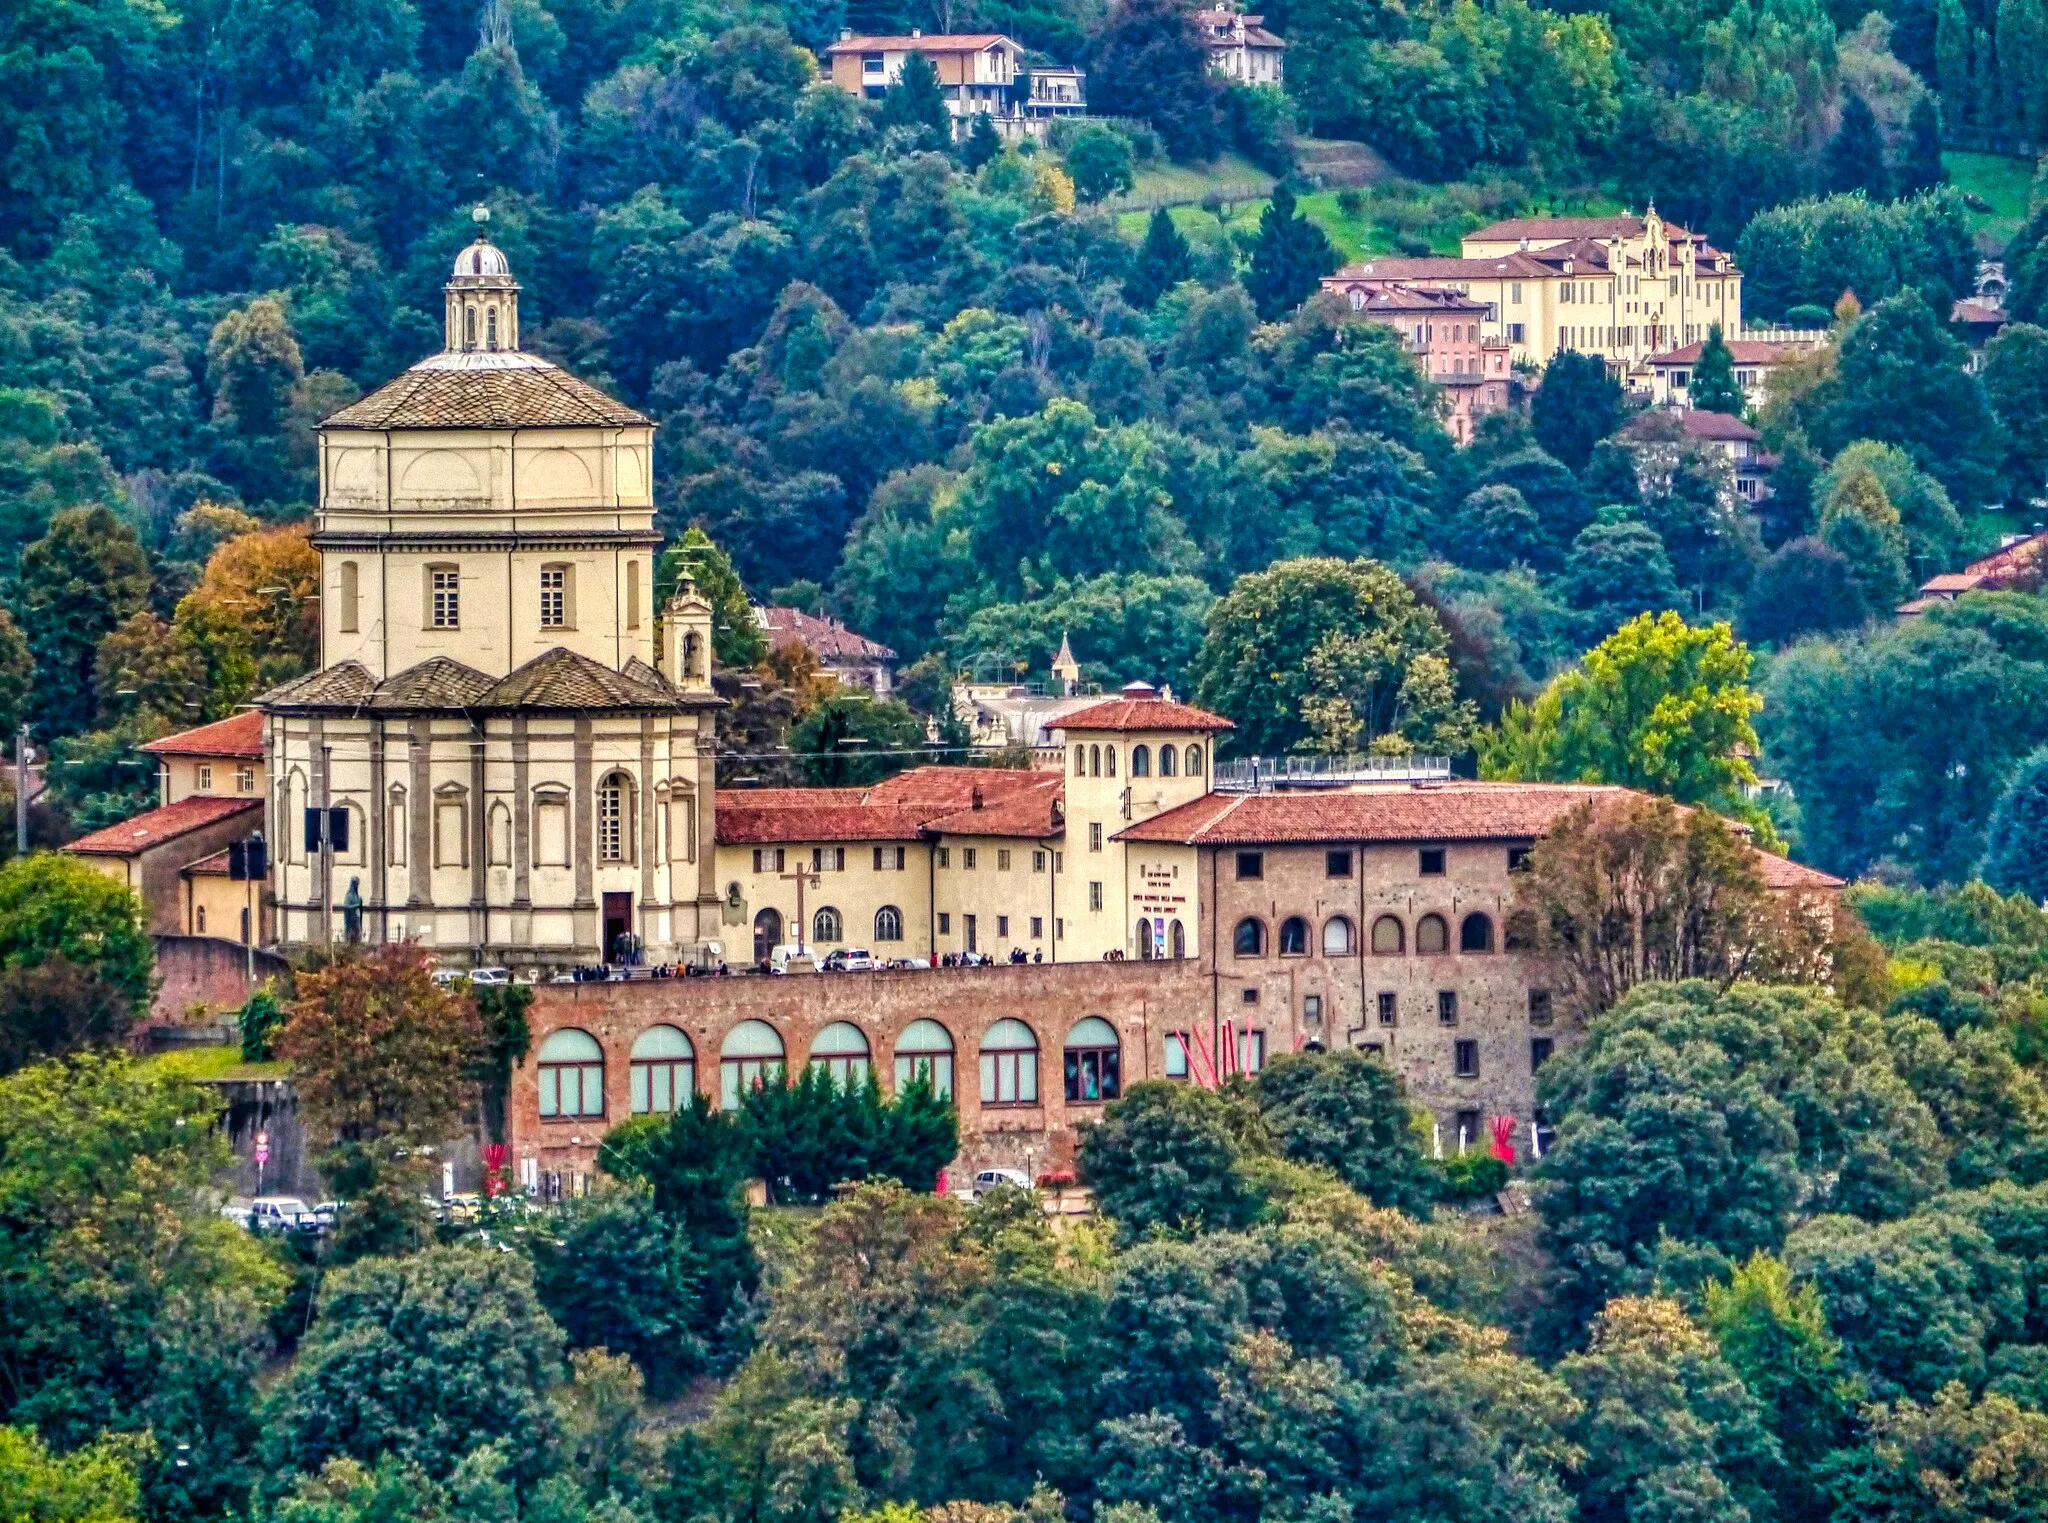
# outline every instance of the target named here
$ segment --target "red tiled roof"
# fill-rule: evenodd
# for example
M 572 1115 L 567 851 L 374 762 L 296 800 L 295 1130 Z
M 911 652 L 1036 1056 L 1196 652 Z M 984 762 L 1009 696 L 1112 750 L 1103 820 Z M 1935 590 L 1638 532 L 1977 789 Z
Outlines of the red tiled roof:
M 182 870 L 185 875 L 198 875 L 228 876 L 230 872 L 229 855 L 228 851 L 224 849 L 217 853 L 189 864 Z
M 909 770 L 870 788 L 782 788 L 721 790 L 717 803 L 716 840 L 738 845 L 915 840 L 925 832 L 1042 837 L 1056 832 L 1064 774 L 1037 770 L 930 766 Z
M 1071 731 L 1222 731 L 1234 728 L 1234 724 L 1218 715 L 1192 706 L 1157 698 L 1118 698 L 1105 701 L 1066 715 L 1049 723 L 1048 728 Z
M 264 756 L 264 714 L 258 709 L 249 709 L 219 721 L 143 744 L 139 749 L 157 755 L 224 757 L 260 759 Z
M 1735 363 L 1769 366 L 1811 350 L 1814 345 L 1799 342 L 1728 339 L 1726 345 Z M 1704 348 L 1704 341 L 1697 341 L 1651 357 L 1648 362 L 1652 366 L 1696 365 Z
M 1755 856 L 1760 873 L 1767 888 L 1780 891 L 1800 889 L 1830 890 L 1842 888 L 1845 881 L 1821 871 L 1757 849 Z
M 1623 794 L 1620 788 L 1596 785 L 1458 782 L 1354 791 L 1207 795 L 1116 833 L 1118 840 L 1203 845 L 1338 841 L 1534 840 L 1582 801 Z
M 1682 426 L 1685 433 L 1692 438 L 1720 441 L 1757 440 L 1760 436 L 1757 431 L 1741 419 L 1729 414 L 1701 409 L 1689 409 L 1682 415 Z
M 1952 309 L 1951 321 L 1967 324 L 2001 326 L 2009 320 L 2003 308 L 1975 300 L 1965 299 L 1956 301 Z
M 1969 564 L 1964 571 L 1982 578 L 1994 580 L 2022 575 L 2042 569 L 2041 562 L 2048 554 L 2048 533 L 2038 533 L 2019 540 Z
M 880 661 L 894 659 L 896 652 L 851 630 L 839 621 L 815 617 L 794 608 L 769 606 L 759 610 L 763 626 L 778 647 L 791 643 L 800 643 L 827 664 L 833 661 Z
M 999 42 L 1013 42 L 1003 34 L 938 34 L 918 36 L 886 35 L 851 36 L 835 41 L 825 49 L 826 56 L 850 53 L 900 51 L 917 51 L 929 54 L 980 51 Z
M 62 848 L 69 854 L 130 856 L 243 812 L 261 810 L 262 800 L 243 797 L 196 795 L 170 805 L 151 810 L 81 837 Z
M 1322 280 L 1325 288 L 1341 288 L 1346 282 L 1373 281 L 1389 282 L 1438 279 L 1547 278 L 1556 272 L 1526 253 L 1519 251 L 1491 257 L 1470 259 L 1458 256 L 1378 256 L 1344 267 Z

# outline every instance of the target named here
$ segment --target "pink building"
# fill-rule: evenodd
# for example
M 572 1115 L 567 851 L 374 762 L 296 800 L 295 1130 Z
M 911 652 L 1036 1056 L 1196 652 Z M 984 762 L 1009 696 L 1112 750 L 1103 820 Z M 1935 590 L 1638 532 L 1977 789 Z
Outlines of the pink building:
M 1343 291 L 1352 310 L 1398 331 L 1427 377 L 1443 390 L 1446 401 L 1446 426 L 1460 443 L 1468 441 L 1479 417 L 1507 406 L 1510 380 L 1510 344 L 1507 339 L 1482 333 L 1489 305 L 1456 292 L 1399 284 L 1361 283 Z

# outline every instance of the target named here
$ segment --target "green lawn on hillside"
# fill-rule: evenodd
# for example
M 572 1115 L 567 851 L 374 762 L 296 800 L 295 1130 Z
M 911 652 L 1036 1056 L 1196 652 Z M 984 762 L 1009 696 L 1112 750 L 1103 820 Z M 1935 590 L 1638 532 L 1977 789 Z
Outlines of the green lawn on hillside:
M 249 1063 L 243 1060 L 239 1046 L 224 1045 L 180 1049 L 142 1058 L 143 1063 L 197 1082 L 219 1082 L 265 1080 L 279 1080 L 288 1077 L 288 1067 L 280 1062 Z
M 1955 188 L 1988 204 L 1990 211 L 1971 211 L 1970 224 L 1982 252 L 1999 253 L 2019 230 L 2027 215 L 2035 168 L 2032 160 L 1969 152 L 1946 152 L 1942 158 Z

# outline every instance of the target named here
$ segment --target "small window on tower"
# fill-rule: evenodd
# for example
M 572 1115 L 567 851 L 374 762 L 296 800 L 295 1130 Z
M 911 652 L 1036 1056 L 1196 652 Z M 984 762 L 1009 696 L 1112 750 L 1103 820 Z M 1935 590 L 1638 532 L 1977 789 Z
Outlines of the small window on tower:
M 453 566 L 433 566 L 428 569 L 429 593 L 429 626 L 435 629 L 456 629 L 460 627 L 459 612 L 459 570 Z
M 540 571 L 540 626 L 545 629 L 560 629 L 569 627 L 569 568 L 565 566 L 546 566 Z

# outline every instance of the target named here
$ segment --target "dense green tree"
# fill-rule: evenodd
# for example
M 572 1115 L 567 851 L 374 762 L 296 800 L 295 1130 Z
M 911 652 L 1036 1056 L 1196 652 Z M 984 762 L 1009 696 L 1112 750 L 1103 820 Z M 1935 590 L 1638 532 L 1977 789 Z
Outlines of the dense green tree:
M 1873 440 L 1858 440 L 1840 451 L 1814 481 L 1813 490 L 1823 532 L 1828 524 L 1830 507 L 1846 479 L 1864 468 L 1874 474 L 1897 521 L 1898 541 L 1912 575 L 1932 575 L 1956 561 L 1964 536 L 1962 519 L 1939 480 L 1917 467 L 1903 449 Z M 1872 521 L 1887 537 L 1897 539 L 1881 511 Z
M 432 1477 L 447 1477 L 466 1456 L 497 1439 L 507 1441 L 515 1476 L 530 1482 L 542 1476 L 556 1420 L 548 1398 L 562 1380 L 563 1338 L 536 1294 L 533 1266 L 521 1255 L 460 1248 L 436 1248 L 401 1259 L 368 1259 L 325 1276 L 319 1295 L 317 1315 L 291 1372 L 269 1395 L 262 1451 L 275 1476 L 316 1471 L 337 1456 L 372 1464 L 389 1454 Z
M 1130 1086 L 1124 1095 L 1106 1108 L 1101 1122 L 1085 1134 L 1077 1156 L 1082 1181 L 1090 1187 L 1100 1208 L 1134 1239 L 1157 1230 L 1183 1234 L 1245 1226 L 1263 1207 L 1260 1190 L 1245 1174 L 1244 1103 L 1195 1085 L 1144 1081 Z
M 1768 1514 L 1779 1482 L 1780 1456 L 1755 1400 L 1713 1342 L 1673 1299 L 1624 1296 L 1609 1303 L 1592 1323 L 1588 1350 L 1561 1361 L 1557 1373 L 1580 1400 L 1582 1410 L 1572 1435 L 1589 1455 L 1601 1456 L 1581 1478 L 1579 1515 L 1592 1523 L 1617 1523 L 1662 1513 L 1680 1497 L 1688 1517 L 1734 1520 Z
M 2048 900 L 2048 749 L 2035 750 L 2019 763 L 1992 813 L 1987 832 L 1986 852 L 1981 871 L 1984 879 L 2001 893 L 2023 893 L 2034 901 Z
M 664 606 L 684 576 L 691 578 L 698 592 L 713 604 L 713 651 L 718 662 L 724 666 L 744 668 L 756 666 L 767 656 L 766 638 L 752 614 L 750 600 L 729 559 L 701 529 L 692 527 L 664 550 L 654 573 L 656 606 Z
M 1397 575 L 1378 563 L 1316 558 L 1276 563 L 1270 570 L 1242 577 L 1211 609 L 1197 670 L 1196 700 L 1230 718 L 1237 727 L 1232 743 L 1248 754 L 1278 754 L 1298 748 L 1339 716 L 1354 726 L 1359 749 L 1381 737 L 1399 737 L 1392 744 L 1428 747 L 1471 720 L 1440 684 L 1450 677 L 1444 629 Z
M 1680 594 L 1663 541 L 1653 528 L 1637 522 L 1591 524 L 1576 537 L 1564 564 L 1562 586 L 1572 605 L 1588 615 L 1587 624 L 1600 639 L 1640 613 L 1659 613 L 1679 606 Z
M 1692 369 L 1688 394 L 1692 405 L 1700 409 L 1741 417 L 1746 411 L 1746 399 L 1735 379 L 1732 354 L 1717 323 L 1710 326 L 1698 360 Z
M 977 170 L 1001 153 L 1004 145 L 990 113 L 978 112 L 973 114 L 973 121 L 967 139 L 960 149 L 962 165 L 969 170 Z
M 1975 1400 L 1961 1384 L 1945 1388 L 1925 1405 L 1906 1400 L 1872 1408 L 1870 1438 L 1864 1445 L 1832 1455 L 1823 1475 L 1838 1517 L 1855 1517 L 1875 1523 L 1915 1523 L 1947 1513 L 1978 1517 L 2021 1516 L 2048 1479 L 2048 1414 L 2018 1405 L 2010 1397 L 1988 1393 Z
M 2048 419 L 2048 329 L 2022 322 L 2008 324 L 1984 347 L 1980 375 L 1985 397 L 2002 426 L 2004 457 L 2000 474 L 2003 494 L 2008 501 L 2028 501 L 2048 487 Z
M 1092 203 L 1101 201 L 1112 194 L 1129 191 L 1134 183 L 1135 162 L 1129 141 L 1123 133 L 1106 125 L 1089 125 L 1077 130 L 1067 142 L 1064 154 L 1065 167 L 1081 200 Z
M 1761 731 L 1775 769 L 1792 785 L 1801 803 L 1801 836 L 1810 861 L 1850 877 L 1889 857 L 1930 882 L 1964 882 L 1982 858 L 1986 825 L 2015 763 L 2048 738 L 2041 705 L 2048 702 L 2048 648 L 2042 641 L 2043 621 L 2029 598 L 1979 593 L 1900 624 L 1837 643 L 1806 642 L 1773 662 L 1767 681 Z M 1853 755 L 1838 746 L 1843 733 L 1862 737 Z
M 1638 615 L 1585 654 L 1579 665 L 1561 674 L 1529 705 L 1512 707 L 1482 751 L 1482 771 L 1491 777 L 1602 782 L 1644 789 L 1688 803 L 1730 802 L 1753 776 L 1747 757 L 1758 745 L 1751 718 L 1763 705 L 1748 685 L 1751 657 L 1725 623 L 1696 629 L 1670 610 Z
M 1698 982 L 1646 985 L 1589 1027 L 1586 1042 L 1546 1064 L 1539 1078 L 1540 1101 L 1559 1119 L 1557 1140 L 1537 1169 L 1543 1234 L 1558 1258 L 1557 1312 L 1587 1318 L 1615 1293 L 1639 1292 L 1652 1282 L 1662 1242 L 1696 1245 L 1730 1262 L 1781 1248 L 1799 1212 L 1817 1205 L 1882 1219 L 1912 1208 L 1940 1186 L 1942 1149 L 1932 1116 L 1892 1070 L 1872 1014 L 1843 1009 L 1822 991 L 1738 986 L 1726 991 Z
M 1946 332 L 1934 310 L 1918 290 L 1909 290 L 1869 308 L 1841 339 L 1836 394 L 1818 420 L 1817 444 L 1836 451 L 1861 438 L 1899 445 L 1919 468 L 1939 480 L 1953 502 L 1967 508 L 1982 504 L 1991 495 L 1997 443 L 1995 422 L 1974 377 L 1968 373 L 1969 350 Z
M 1905 540 L 1898 514 L 1874 472 L 1860 468 L 1841 478 L 1822 509 L 1821 541 L 1846 561 L 1868 607 L 1880 610 L 1896 606 L 1906 595 L 1910 586 L 1904 554 Z
M 1537 442 L 1550 455 L 1575 472 L 1585 470 L 1596 444 L 1616 431 L 1626 414 L 1620 385 L 1599 356 L 1562 348 L 1547 364 L 1530 409 Z
M 98 641 L 146 606 L 151 582 L 147 560 L 131 528 L 103 506 L 62 510 L 53 517 L 47 534 L 23 551 L 15 609 L 39 674 L 28 704 L 30 718 L 46 737 L 76 734 L 88 728 L 97 704 L 93 678 Z
M 1874 202 L 1888 199 L 1891 178 L 1885 161 L 1884 142 L 1873 111 L 1861 95 L 1851 91 L 1845 95 L 1839 127 L 1826 152 L 1825 169 L 1828 188 L 1835 193 L 1862 193 Z
M 649 1392 L 659 1399 L 671 1398 L 706 1360 L 696 1274 L 689 1243 L 674 1224 L 652 1209 L 651 1198 L 641 1190 L 612 1189 L 572 1204 L 552 1231 L 534 1239 L 535 1293 L 571 1349 L 604 1348 L 630 1357 L 645 1377 Z
M 1292 188 L 1284 180 L 1275 186 L 1271 199 L 1261 215 L 1258 233 L 1252 247 L 1245 285 L 1263 319 L 1274 322 L 1286 316 L 1317 290 L 1322 277 L 1335 269 L 1341 260 L 1320 226 L 1298 210 Z
M 142 907 L 133 889 L 74 857 L 38 853 L 0 865 L 0 976 L 10 976 L 60 961 L 112 991 L 122 1026 L 145 1013 L 157 986 L 154 946 L 143 922 Z M 17 1063 L 36 1049 L 31 1041 L 14 1053 Z M 101 1036 L 119 1036 L 119 1030 L 106 1030 Z
M 905 61 L 897 78 L 884 95 L 880 112 L 880 121 L 884 127 L 904 129 L 914 134 L 924 146 L 936 147 L 947 141 L 950 131 L 950 120 L 945 95 L 935 67 L 922 51 L 913 51 Z
M 1741 630 L 1746 641 L 1782 647 L 1805 633 L 1832 634 L 1858 627 L 1869 617 L 1869 606 L 1850 560 L 1818 539 L 1802 538 L 1787 542 L 1762 564 L 1753 581 L 1742 613 Z
M 1326 1053 L 1277 1055 L 1256 1080 L 1255 1091 L 1275 1147 L 1287 1158 L 1328 1167 L 1375 1205 L 1395 1208 L 1426 1218 L 1436 1193 L 1436 1181 L 1415 1135 L 1404 1084 L 1384 1061 L 1352 1048 Z
M 32 1432 L 10 1427 L 0 1429 L 0 1497 L 17 1516 L 43 1523 L 140 1523 L 138 1485 L 135 1470 L 140 1446 L 107 1439 L 70 1454 L 53 1454 Z
M 1190 276 L 1193 268 L 1190 247 L 1165 207 L 1154 210 L 1148 223 L 1146 234 L 1124 283 L 1124 296 L 1136 307 L 1150 309 L 1163 294 Z
M 1480 570 L 1504 570 L 1521 564 L 1549 570 L 1556 565 L 1557 549 L 1554 532 L 1516 487 L 1496 482 L 1473 491 L 1453 510 L 1446 525 L 1449 550 L 1459 564 Z
M 806 712 L 790 732 L 790 750 L 801 759 L 805 780 L 819 786 L 865 786 L 925 761 L 927 741 L 922 720 L 903 703 L 856 691 L 836 693 L 823 699 Z
M 1941 156 L 1943 135 L 1940 106 L 1932 92 L 1923 92 L 1913 105 L 1907 122 L 1907 144 L 1897 171 L 1897 188 L 1900 196 L 1913 196 L 1947 182 L 1948 173 Z
M 244 1505 L 252 1480 L 254 1377 L 268 1342 L 264 1319 L 283 1295 L 285 1272 L 256 1241 L 219 1217 L 214 1181 L 228 1159 L 216 1098 L 199 1085 L 114 1055 L 90 1054 L 31 1066 L 0 1080 L 0 1188 L 15 1206 L 0 1224 L 0 1355 L 11 1373 L 0 1399 L 0 1420 L 31 1425 L 58 1451 L 72 1451 L 109 1434 L 153 1434 L 154 1445 L 134 1451 L 149 1516 L 220 1516 Z
M 1191 13 L 1173 0 L 1118 0 L 1090 41 L 1091 108 L 1101 114 L 1144 119 L 1158 132 L 1171 157 L 1183 162 L 1213 159 L 1223 142 L 1222 83 L 1211 75 L 1207 51 Z
M 1203 641 L 1203 618 L 1215 599 L 1199 577 L 1108 574 L 1080 581 L 1058 580 L 1027 601 L 987 604 L 967 616 L 948 644 L 963 663 L 985 655 L 998 655 L 1046 677 L 1063 638 L 1069 639 L 1086 681 L 1098 683 L 1106 692 L 1134 679 L 1186 688 Z

